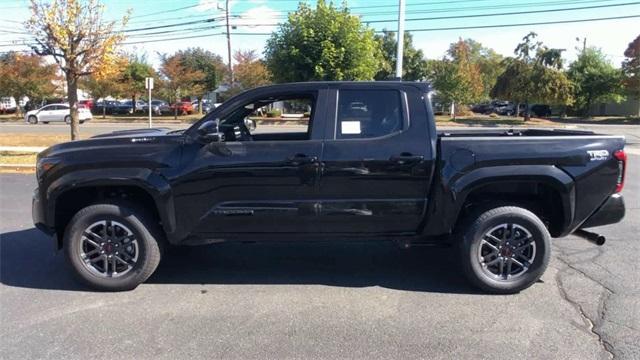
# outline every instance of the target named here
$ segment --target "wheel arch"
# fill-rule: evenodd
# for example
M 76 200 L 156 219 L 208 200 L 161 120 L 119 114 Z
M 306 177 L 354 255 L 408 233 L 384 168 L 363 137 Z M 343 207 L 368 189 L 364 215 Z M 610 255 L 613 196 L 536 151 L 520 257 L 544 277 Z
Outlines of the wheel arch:
M 486 207 L 506 205 L 518 206 L 530 210 L 543 220 L 548 227 L 552 236 L 561 236 L 570 225 L 573 220 L 575 211 L 575 191 L 573 179 L 566 173 L 557 167 L 541 165 L 527 166 L 512 166 L 490 167 L 474 170 L 458 178 L 450 188 L 456 201 L 453 209 L 454 229 L 461 224 L 466 215 L 479 207 Z
M 170 187 L 167 181 L 159 175 L 149 170 L 121 169 L 102 169 L 73 172 L 59 178 L 48 187 L 47 198 L 46 218 L 52 225 L 58 235 L 59 246 L 62 240 L 65 228 L 70 220 L 77 211 L 91 204 L 113 200 L 123 200 L 128 201 L 135 205 L 141 205 L 155 217 L 168 237 L 175 229 L 175 217 L 173 201 Z M 105 177 L 106 172 L 109 176 Z

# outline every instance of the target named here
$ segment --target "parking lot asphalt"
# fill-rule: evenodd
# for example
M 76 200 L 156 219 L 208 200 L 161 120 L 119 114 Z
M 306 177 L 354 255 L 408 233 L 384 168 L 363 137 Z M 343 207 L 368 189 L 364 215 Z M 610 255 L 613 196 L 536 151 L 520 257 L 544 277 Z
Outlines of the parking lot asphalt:
M 640 156 L 630 155 L 626 189 L 627 216 L 622 223 L 595 229 L 609 239 L 602 248 L 573 236 L 554 240 L 554 257 L 541 281 L 519 294 L 507 296 L 482 295 L 462 279 L 453 250 L 421 247 L 401 250 L 388 243 L 342 243 L 220 244 L 202 247 L 171 249 L 152 278 L 134 291 L 118 293 L 95 293 L 77 284 L 71 277 L 61 252 L 56 252 L 52 241 L 31 226 L 30 199 L 35 183 L 33 175 L 0 175 L 0 359 L 36 358 L 214 358 L 237 359 L 268 358 L 399 358 L 464 359 L 487 358 L 640 359 L 640 180 Z

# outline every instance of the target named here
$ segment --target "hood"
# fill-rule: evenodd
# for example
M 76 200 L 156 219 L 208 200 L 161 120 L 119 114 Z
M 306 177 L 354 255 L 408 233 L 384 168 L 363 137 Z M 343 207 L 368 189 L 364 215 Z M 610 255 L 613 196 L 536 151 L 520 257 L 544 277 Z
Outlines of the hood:
M 158 151 L 163 151 L 164 148 L 182 143 L 183 132 L 177 132 L 171 133 L 173 129 L 163 128 L 156 128 L 154 129 L 141 129 L 117 131 L 109 133 L 97 135 L 88 139 L 61 143 L 50 147 L 40 153 L 40 157 L 76 156 L 79 155 L 82 157 L 88 156 L 86 152 L 91 152 L 95 155 L 100 154 L 105 154 L 116 158 L 132 156 L 145 156 Z
M 96 135 L 90 138 L 92 139 L 107 138 L 117 138 L 124 137 L 128 138 L 141 137 L 148 137 L 163 136 L 167 134 L 173 130 L 169 128 L 142 128 L 144 129 L 139 129 L 123 130 L 115 131 L 108 133 Z

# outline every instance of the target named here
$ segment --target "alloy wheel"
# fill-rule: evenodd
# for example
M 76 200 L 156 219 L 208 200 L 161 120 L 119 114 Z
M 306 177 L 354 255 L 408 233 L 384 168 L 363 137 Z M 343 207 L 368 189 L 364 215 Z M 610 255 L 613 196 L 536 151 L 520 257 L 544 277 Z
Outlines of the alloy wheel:
M 78 255 L 82 261 L 83 265 L 92 273 L 97 276 L 105 278 L 113 278 L 122 276 L 126 274 L 134 268 L 139 258 L 139 248 L 138 241 L 132 231 L 126 226 L 119 222 L 108 220 L 103 220 L 92 224 L 85 229 L 82 234 L 81 243 L 78 249 Z
M 536 245 L 535 240 L 529 231 L 521 225 L 510 223 L 504 223 L 492 228 L 483 235 L 478 248 L 477 258 L 480 263 L 483 272 L 495 280 L 502 281 L 512 280 L 521 276 L 527 272 L 534 261 L 536 256 Z

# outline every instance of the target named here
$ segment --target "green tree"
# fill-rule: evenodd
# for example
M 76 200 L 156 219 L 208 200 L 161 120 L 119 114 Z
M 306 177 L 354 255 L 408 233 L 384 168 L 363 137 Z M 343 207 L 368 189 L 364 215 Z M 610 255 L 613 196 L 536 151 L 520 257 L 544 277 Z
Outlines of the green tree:
M 468 46 L 468 51 L 469 61 L 477 66 L 481 75 L 483 89 L 482 100 L 488 100 L 491 96 L 491 91 L 493 88 L 499 75 L 504 71 L 503 56 L 495 52 L 493 49 L 485 47 L 479 42 L 468 37 L 467 39 L 461 40 Z M 455 58 L 455 51 L 457 43 L 452 43 L 447 52 L 449 56 Z
M 572 95 L 573 87 L 571 82 L 562 70 L 563 62 L 561 57 L 563 49 L 548 48 L 541 42 L 533 42 L 538 35 L 532 32 L 524 37 L 522 43 L 518 44 L 514 52 L 516 54 L 516 58 L 506 58 L 503 62 L 505 70 L 498 78 L 491 92 L 491 97 L 511 100 L 516 103 L 517 110 L 521 102 L 527 104 L 524 119 L 526 121 L 530 120 L 529 103 L 538 102 L 562 105 L 568 105 L 572 103 Z
M 145 85 L 145 78 L 150 77 L 154 77 L 155 71 L 151 65 L 147 63 L 145 56 L 129 55 L 128 62 L 121 74 L 120 79 L 124 87 L 126 92 L 132 100 L 133 111 L 136 112 L 136 101 L 138 97 L 146 92 Z
M 30 0 L 31 17 L 26 24 L 37 45 L 33 47 L 38 54 L 52 56 L 64 74 L 67 82 L 67 97 L 71 109 L 70 114 L 72 119 L 70 127 L 72 141 L 79 137 L 78 98 L 77 91 L 80 78 L 99 71 L 105 64 L 110 62 L 117 52 L 117 47 L 125 38 L 122 32 L 115 29 L 117 22 L 106 20 L 104 16 L 104 5 L 98 0 L 53 0 L 49 1 L 39 0 Z M 125 15 L 121 22 L 121 27 L 125 26 L 129 17 Z
M 203 78 L 194 81 L 192 90 L 197 97 L 200 105 L 199 108 L 200 115 L 202 112 L 202 100 L 204 93 L 214 91 L 222 81 L 229 71 L 221 56 L 200 48 L 187 48 L 189 49 L 179 51 L 176 55 L 180 57 L 183 66 L 194 71 L 200 72 L 204 74 Z
M 427 73 L 427 77 L 433 85 L 439 97 L 451 103 L 451 117 L 456 118 L 456 104 L 468 104 L 482 98 L 483 91 L 482 80 L 478 65 L 471 61 L 469 45 L 461 40 L 455 43 L 448 57 L 438 60 L 432 60 L 428 62 L 426 67 Z
M 372 79 L 380 67 L 382 57 L 379 42 L 375 40 L 373 29 L 364 26 L 358 17 L 350 14 L 346 7 L 338 9 L 322 0 L 318 0 L 316 8 L 312 9 L 307 3 L 300 3 L 297 10 L 288 15 L 288 20 L 268 39 L 265 50 L 265 60 L 275 82 L 322 80 L 365 80 Z
M 425 79 L 426 75 L 425 60 L 422 50 L 416 49 L 413 44 L 413 39 L 411 33 L 405 33 L 404 39 L 403 58 L 403 70 L 402 79 L 412 81 Z M 375 80 L 383 80 L 395 77 L 397 41 L 395 32 L 384 29 L 382 35 L 376 35 L 377 40 L 380 42 L 382 51 L 383 60 L 379 70 L 375 76 Z
M 574 84 L 575 107 L 581 115 L 590 116 L 591 106 L 597 103 L 610 101 L 621 102 L 624 98 L 623 74 L 621 70 L 615 68 L 607 59 L 600 49 L 592 47 L 588 47 L 581 52 L 576 60 L 569 66 L 568 75 Z
M 640 35 L 630 43 L 624 53 L 625 59 L 622 64 L 622 68 L 624 72 L 625 77 L 624 81 L 627 92 L 630 96 L 638 101 L 638 105 L 637 116 L 640 116 Z
M 13 97 L 17 103 L 25 96 L 32 100 L 41 99 L 47 97 L 52 96 L 56 90 L 54 83 L 57 78 L 55 65 L 47 65 L 44 61 L 42 57 L 35 55 L 25 55 L 14 52 L 10 52 L 0 56 L 0 96 L 4 96 Z M 20 107 L 18 106 L 16 112 L 17 117 L 20 113 Z

